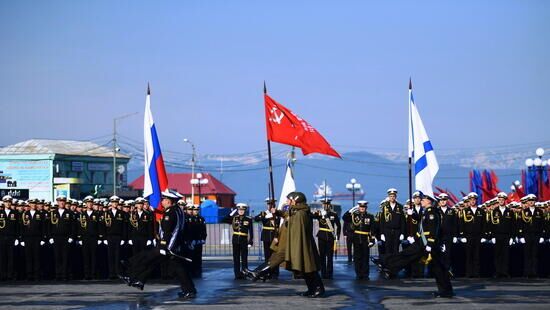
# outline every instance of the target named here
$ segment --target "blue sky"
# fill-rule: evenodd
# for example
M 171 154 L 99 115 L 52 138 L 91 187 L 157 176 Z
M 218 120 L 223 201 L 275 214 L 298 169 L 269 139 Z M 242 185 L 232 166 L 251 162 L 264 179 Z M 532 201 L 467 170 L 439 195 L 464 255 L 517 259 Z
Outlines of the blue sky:
M 239 153 L 265 148 L 262 84 L 265 79 L 271 95 L 310 122 L 340 151 L 357 147 L 407 151 L 407 89 L 409 76 L 413 77 L 415 99 L 435 149 L 473 148 L 550 140 L 548 125 L 550 72 L 550 3 L 545 1 L 106 1 L 0 1 L 0 83 L 3 130 L 0 146 L 32 138 L 108 140 L 114 117 L 136 111 L 141 114 L 120 122 L 120 133 L 135 140 L 142 141 L 143 112 L 147 82 L 151 83 L 153 112 L 162 146 L 167 149 L 188 152 L 190 148 L 181 141 L 186 137 L 193 139 L 202 153 Z

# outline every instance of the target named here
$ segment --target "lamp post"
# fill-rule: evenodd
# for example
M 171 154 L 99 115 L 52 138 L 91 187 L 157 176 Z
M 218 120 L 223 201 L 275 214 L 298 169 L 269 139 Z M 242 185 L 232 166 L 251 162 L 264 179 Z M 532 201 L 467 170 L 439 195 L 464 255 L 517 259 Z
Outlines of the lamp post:
M 192 181 L 195 177 L 194 172 L 195 166 L 196 150 L 195 146 L 193 142 L 186 138 L 183 141 L 190 144 L 192 148 L 192 157 L 191 162 L 192 166 L 191 179 L 191 185 L 192 183 L 191 190 L 191 200 L 194 205 L 194 186 L 192 182 Z M 199 196 L 199 200 L 200 202 L 200 198 Z
M 352 207 L 356 206 L 355 205 L 355 192 L 361 189 L 361 184 L 357 183 L 357 180 L 354 178 L 352 178 L 349 183 L 346 184 L 346 189 L 352 192 L 352 200 L 353 202 Z
M 525 163 L 528 169 L 536 169 L 534 170 L 538 172 L 538 197 L 539 201 L 543 199 L 542 195 L 543 193 L 543 169 L 545 169 L 548 164 L 548 161 L 542 159 L 543 156 L 545 152 L 543 148 L 537 148 L 536 152 L 535 153 L 537 157 L 533 159 L 530 158 L 526 159 Z
M 116 195 L 117 179 L 117 169 L 116 164 L 117 166 L 117 154 L 120 149 L 117 144 L 117 121 L 127 118 L 134 115 L 138 114 L 138 112 L 133 112 L 135 113 L 132 113 L 117 117 L 113 119 L 113 173 L 113 195 Z
M 208 184 L 208 179 L 203 177 L 202 173 L 198 173 L 197 172 L 196 177 L 191 179 L 192 189 L 195 185 L 196 186 L 198 187 L 198 191 L 199 205 L 200 207 L 201 201 L 201 186 Z M 194 205 L 194 201 L 193 199 L 193 203 Z

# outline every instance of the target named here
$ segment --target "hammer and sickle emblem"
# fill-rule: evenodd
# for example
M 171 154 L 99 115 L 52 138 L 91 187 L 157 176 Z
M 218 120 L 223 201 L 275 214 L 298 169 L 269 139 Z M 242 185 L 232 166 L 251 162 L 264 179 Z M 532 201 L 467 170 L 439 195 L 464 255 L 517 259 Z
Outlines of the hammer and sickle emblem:
M 269 119 L 274 122 L 275 122 L 280 125 L 282 120 L 284 117 L 284 116 L 283 112 L 280 112 L 280 114 L 277 114 L 277 108 L 275 107 L 273 108 L 272 108 L 270 112 L 271 112 L 272 117 Z

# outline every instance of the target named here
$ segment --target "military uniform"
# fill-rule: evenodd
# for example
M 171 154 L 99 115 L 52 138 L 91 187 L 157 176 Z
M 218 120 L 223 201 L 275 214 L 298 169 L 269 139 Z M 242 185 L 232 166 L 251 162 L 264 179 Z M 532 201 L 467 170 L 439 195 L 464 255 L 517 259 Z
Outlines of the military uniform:
M 15 246 L 20 243 L 18 239 L 19 233 L 19 229 L 20 215 L 17 211 L 4 207 L 4 210 L 0 210 L 0 280 L 16 280 L 15 266 L 14 264 L 15 258 Z M 4 203 L 11 203 L 12 198 L 6 195 L 3 199 Z
M 129 230 L 128 237 L 132 244 L 132 250 L 133 256 L 145 250 L 147 246 L 151 245 L 154 233 L 154 215 L 150 212 L 142 210 L 141 211 L 135 210 L 129 216 Z
M 231 214 L 224 218 L 224 222 L 232 225 L 233 235 L 232 239 L 234 271 L 235 279 L 244 279 L 244 274 L 248 269 L 248 246 L 253 244 L 253 227 L 252 218 L 244 215 L 238 215 L 236 209 Z M 246 210 L 248 206 L 245 204 L 238 204 L 236 207 L 241 210 Z
M 544 241 L 543 235 L 544 219 L 544 211 L 533 206 L 529 207 L 529 205 L 520 212 L 519 219 L 519 226 L 520 228 L 519 233 L 520 241 L 524 246 L 524 270 L 523 275 L 526 277 L 538 277 L 538 253 L 540 241 Z M 528 204 L 533 205 L 537 197 L 531 194 L 526 198 Z
M 406 232 L 406 224 L 403 206 L 399 203 L 391 204 L 388 200 L 381 204 L 380 229 L 381 238 L 384 242 L 385 246 L 385 254 L 393 254 L 399 252 L 400 241 L 404 239 L 404 235 Z
M 417 232 L 418 232 L 419 224 L 424 213 L 424 209 L 419 204 L 411 207 L 406 210 L 406 229 L 408 237 L 414 237 Z M 406 274 L 414 278 L 420 278 L 424 277 L 424 264 L 420 261 L 413 262 L 406 267 Z M 404 243 L 403 247 L 404 249 L 409 245 Z M 413 194 L 413 200 L 418 193 L 418 192 Z
M 506 206 L 498 206 L 492 210 L 489 215 L 489 225 L 491 225 L 492 236 L 495 241 L 495 247 L 494 260 L 495 272 L 497 277 L 510 277 L 509 268 L 509 251 L 513 241 L 513 234 L 515 230 L 515 219 L 514 212 Z M 502 198 L 506 199 L 507 195 L 504 192 Z
M 313 218 L 319 221 L 319 230 L 317 234 L 319 251 L 321 262 L 321 276 L 325 279 L 332 279 L 333 275 L 333 259 L 337 241 L 341 233 L 341 224 L 337 213 L 329 209 L 328 211 L 324 210 L 313 213 Z
M 99 212 L 89 209 L 90 210 L 85 210 L 78 214 L 77 221 L 79 244 L 80 242 L 82 247 L 83 267 L 83 273 L 86 280 L 94 279 L 98 276 L 97 271 L 97 248 L 100 242 L 99 237 L 100 225 L 101 225 Z M 87 197 L 83 200 L 87 203 L 91 202 L 92 197 Z
M 348 211 L 343 215 L 343 219 L 349 222 L 353 235 L 351 238 L 353 242 L 355 271 L 357 279 L 369 279 L 369 267 L 370 249 L 374 244 L 375 237 L 374 239 L 373 233 L 375 224 L 375 217 L 371 214 L 366 212 L 360 212 L 354 208 L 352 210 Z M 358 201 L 359 206 L 366 208 L 368 202 Z
M 33 210 L 27 210 L 21 216 L 21 231 L 22 241 L 21 245 L 24 249 L 27 280 L 39 280 L 41 275 L 40 247 L 41 241 L 43 245 L 45 238 L 45 225 L 48 225 L 44 221 L 44 216 L 39 211 Z
M 262 229 L 260 239 L 263 245 L 264 258 L 264 262 L 268 262 L 270 257 L 274 252 L 271 247 L 273 240 L 277 237 L 280 221 L 280 217 L 277 212 L 272 213 L 269 209 L 266 211 L 261 211 L 258 215 L 254 217 L 254 221 L 262 223 Z M 268 208 L 274 208 L 275 206 L 276 200 L 272 201 L 268 197 L 265 202 L 268 204 Z M 279 267 L 272 268 L 272 277 L 277 279 L 279 272 Z
M 114 208 L 104 212 L 104 233 L 107 244 L 108 268 L 109 272 L 109 276 L 111 279 L 115 279 L 119 273 L 119 269 L 121 248 L 125 243 L 127 236 L 128 221 L 127 214 Z M 112 203 L 118 203 L 119 199 L 115 196 L 110 198 Z
M 69 273 L 69 252 L 70 246 L 73 242 L 75 237 L 75 215 L 69 210 L 60 208 L 56 211 L 51 212 L 50 216 L 51 216 L 49 223 L 49 230 L 50 244 L 53 241 L 55 264 L 55 278 L 58 280 L 67 280 Z
M 453 255 L 453 245 L 457 243 L 458 231 L 458 215 L 457 210 L 449 207 L 446 205 L 443 207 L 439 207 L 441 214 L 441 220 L 440 237 L 442 245 L 445 245 L 446 251 L 441 253 L 442 261 L 446 269 L 447 270 L 451 270 L 453 265 L 452 259 Z M 446 194 L 442 194 L 437 198 L 447 201 L 448 197 Z
M 486 215 L 484 210 L 476 205 L 475 207 L 466 207 L 462 212 L 459 223 L 460 229 L 459 235 L 461 239 L 466 241 L 465 247 L 466 259 L 465 258 L 466 274 L 467 277 L 480 277 L 480 256 L 481 238 L 485 237 Z M 470 200 L 472 199 L 477 200 L 477 194 L 471 192 L 468 196 Z
M 194 277 L 202 277 L 202 262 L 203 246 L 206 241 L 207 235 L 207 231 L 205 218 L 198 214 L 199 210 L 199 206 L 193 206 L 193 226 L 192 233 L 194 241 L 194 246 L 192 250 L 192 261 L 193 259 L 192 268 Z

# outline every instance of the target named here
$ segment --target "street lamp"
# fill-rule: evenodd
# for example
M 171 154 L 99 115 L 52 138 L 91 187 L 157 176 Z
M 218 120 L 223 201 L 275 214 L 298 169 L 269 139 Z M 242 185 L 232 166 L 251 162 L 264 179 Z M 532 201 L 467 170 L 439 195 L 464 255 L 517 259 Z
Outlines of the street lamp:
M 208 184 L 208 179 L 203 177 L 202 173 L 197 173 L 196 176 L 196 178 L 192 178 L 191 180 L 192 188 L 195 186 L 199 187 L 198 188 L 199 205 L 200 207 L 201 201 L 201 186 Z M 193 199 L 193 203 L 194 205 L 194 201 Z
M 116 161 L 117 157 L 117 152 L 121 151 L 117 144 L 117 121 L 127 118 L 134 115 L 139 114 L 139 112 L 136 112 L 132 113 L 117 117 L 113 119 L 113 195 L 116 195 L 117 179 L 117 165 Z
M 195 178 L 194 171 L 195 166 L 196 150 L 195 146 L 193 142 L 186 138 L 182 140 L 184 141 L 182 142 L 188 143 L 191 145 L 192 149 L 192 160 L 191 158 L 192 166 L 191 181 Z M 191 200 L 194 205 L 194 186 L 192 184 L 191 188 Z M 200 202 L 200 198 L 199 196 L 199 200 Z M 192 182 L 190 183 L 193 184 Z
M 535 153 L 537 157 L 533 159 L 530 158 L 526 159 L 525 164 L 528 168 L 529 169 L 535 169 L 538 173 L 538 197 L 539 201 L 543 199 L 542 195 L 543 193 L 543 169 L 545 169 L 548 164 L 548 160 L 543 160 L 542 157 L 543 156 L 545 152 L 543 148 L 537 148 L 535 152 Z
M 357 180 L 354 178 L 352 178 L 349 183 L 346 184 L 346 189 L 348 189 L 352 194 L 352 199 L 353 203 L 352 207 L 355 206 L 355 192 L 361 189 L 361 184 L 357 183 Z

